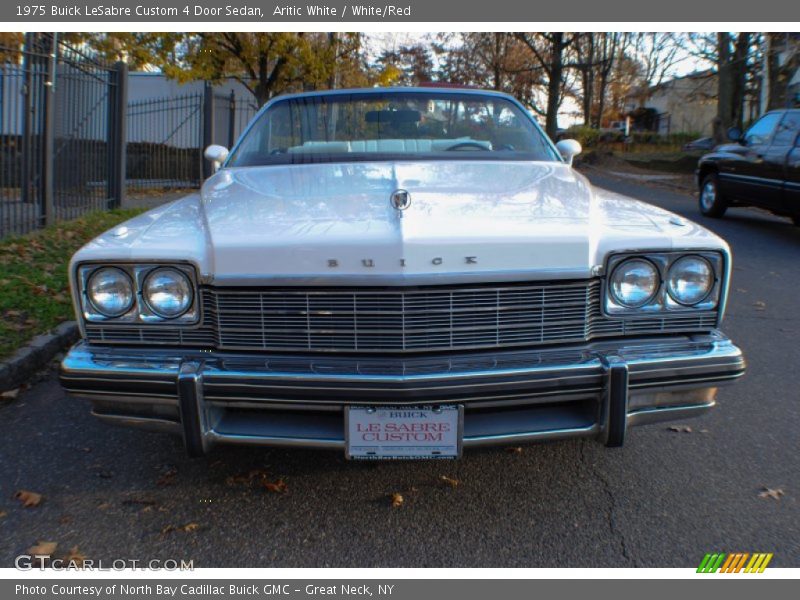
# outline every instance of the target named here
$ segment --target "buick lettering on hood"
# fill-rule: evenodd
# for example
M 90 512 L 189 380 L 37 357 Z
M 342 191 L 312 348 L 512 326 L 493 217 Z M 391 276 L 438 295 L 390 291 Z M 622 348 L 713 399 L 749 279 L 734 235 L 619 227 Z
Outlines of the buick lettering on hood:
M 571 165 L 581 145 L 569 139 L 553 144 L 518 100 L 496 92 L 433 87 L 325 91 L 277 97 L 261 108 L 232 150 L 210 145 L 204 154 L 215 170 L 197 193 L 149 211 L 98 237 L 76 253 L 69 269 L 82 338 L 62 361 L 61 382 L 71 394 L 89 400 L 93 414 L 106 422 L 181 435 L 190 455 L 203 455 L 220 443 L 336 449 L 353 459 L 454 458 L 470 447 L 589 436 L 610 447 L 623 445 L 629 426 L 696 416 L 714 407 L 718 388 L 739 378 L 746 368 L 741 351 L 720 331 L 732 269 L 730 249 L 723 240 L 702 227 L 655 206 L 594 188 Z

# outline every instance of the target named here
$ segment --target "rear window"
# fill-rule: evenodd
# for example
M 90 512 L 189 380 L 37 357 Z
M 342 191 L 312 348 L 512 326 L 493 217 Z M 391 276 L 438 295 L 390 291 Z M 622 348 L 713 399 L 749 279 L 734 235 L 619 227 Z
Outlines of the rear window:
M 307 96 L 277 101 L 260 114 L 232 155 L 226 166 L 246 166 L 311 162 L 338 162 L 411 158 L 418 159 L 524 160 L 551 161 L 560 160 L 549 141 L 530 117 L 516 104 L 504 98 L 486 94 L 423 93 L 407 92 L 366 93 Z

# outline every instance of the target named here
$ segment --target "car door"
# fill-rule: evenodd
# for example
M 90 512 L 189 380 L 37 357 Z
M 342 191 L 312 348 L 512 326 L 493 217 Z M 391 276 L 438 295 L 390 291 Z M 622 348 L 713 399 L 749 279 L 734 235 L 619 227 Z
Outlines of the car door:
M 782 168 L 780 174 L 775 169 L 774 158 L 769 152 L 774 132 L 783 116 L 783 112 L 772 112 L 764 115 L 746 131 L 742 138 L 741 147 L 736 154 L 736 158 L 730 161 L 722 175 L 730 180 L 726 188 L 735 197 L 745 202 L 774 209 L 780 209 L 782 202 L 782 189 L 783 185 Z
M 800 110 L 789 110 L 780 125 L 773 141 L 773 145 L 783 150 L 784 156 L 784 174 L 783 205 L 784 211 L 792 215 L 800 216 Z

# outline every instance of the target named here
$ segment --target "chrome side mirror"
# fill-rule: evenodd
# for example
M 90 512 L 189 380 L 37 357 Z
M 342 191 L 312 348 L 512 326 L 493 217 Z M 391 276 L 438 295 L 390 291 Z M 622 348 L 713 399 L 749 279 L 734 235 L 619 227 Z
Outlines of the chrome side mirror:
M 571 139 L 560 140 L 556 145 L 556 147 L 559 152 L 568 165 L 572 165 L 574 157 L 582 152 L 582 146 L 577 140 Z
M 216 173 L 220 166 L 226 159 L 228 157 L 229 151 L 226 147 L 219 145 L 210 145 L 205 149 L 204 154 L 205 158 L 213 163 L 213 169 Z

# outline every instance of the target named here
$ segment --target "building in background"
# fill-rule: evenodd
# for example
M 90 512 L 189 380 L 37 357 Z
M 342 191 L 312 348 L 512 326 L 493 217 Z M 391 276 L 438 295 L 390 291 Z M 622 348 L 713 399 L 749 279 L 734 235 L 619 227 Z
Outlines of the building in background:
M 674 133 L 692 133 L 700 135 L 711 135 L 712 125 L 717 112 L 717 75 L 712 69 L 688 74 L 645 89 L 634 90 L 627 98 L 625 107 L 627 115 L 645 114 L 652 115 L 644 125 L 635 128 L 651 130 L 664 135 Z

